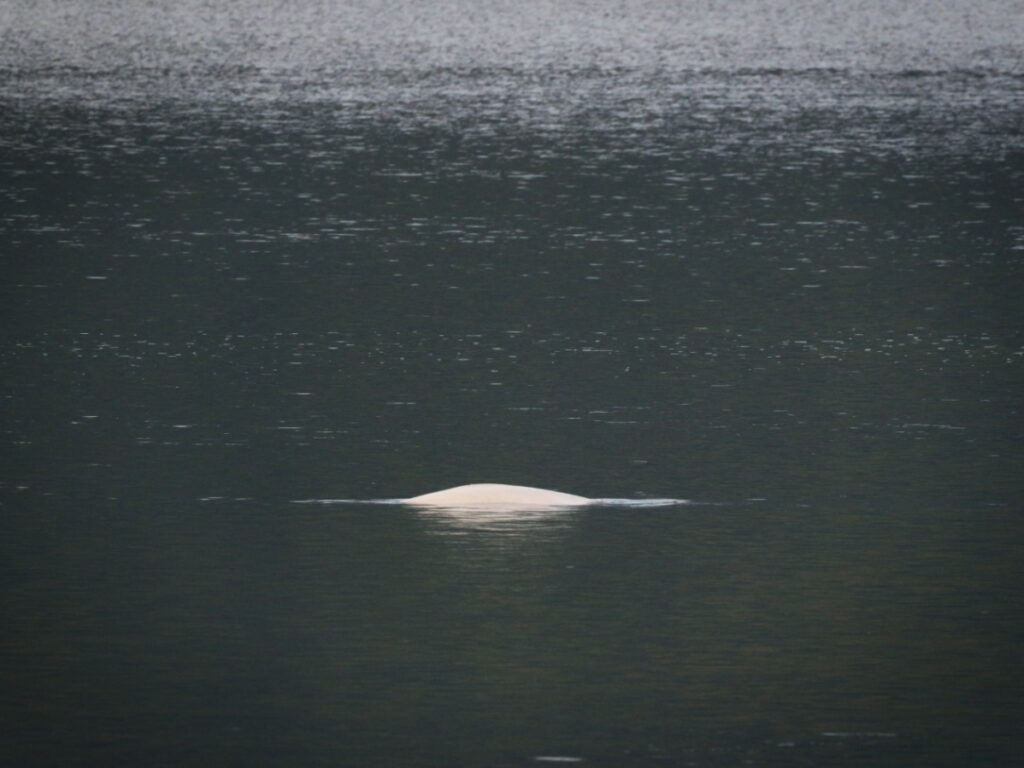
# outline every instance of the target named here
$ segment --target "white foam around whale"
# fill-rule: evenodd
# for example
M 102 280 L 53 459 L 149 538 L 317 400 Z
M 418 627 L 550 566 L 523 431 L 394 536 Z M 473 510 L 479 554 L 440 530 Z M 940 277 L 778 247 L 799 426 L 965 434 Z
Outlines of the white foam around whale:
M 486 483 L 459 486 L 405 499 L 399 498 L 377 499 L 312 499 L 302 500 L 297 503 L 406 505 L 424 509 L 498 511 L 502 512 L 555 510 L 593 506 L 605 506 L 643 508 L 671 506 L 690 503 L 686 500 L 673 498 L 647 498 L 637 499 L 615 498 L 589 498 L 561 492 L 525 486 Z

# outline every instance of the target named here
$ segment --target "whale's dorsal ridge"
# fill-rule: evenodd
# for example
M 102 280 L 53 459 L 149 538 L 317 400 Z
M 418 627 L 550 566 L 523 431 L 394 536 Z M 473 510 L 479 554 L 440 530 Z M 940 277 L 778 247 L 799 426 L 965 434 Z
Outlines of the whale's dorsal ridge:
M 591 499 L 571 494 L 531 487 L 501 484 L 484 483 L 459 486 L 410 498 L 405 503 L 417 506 L 446 507 L 488 507 L 492 506 L 515 507 L 548 507 L 579 506 L 592 503 Z

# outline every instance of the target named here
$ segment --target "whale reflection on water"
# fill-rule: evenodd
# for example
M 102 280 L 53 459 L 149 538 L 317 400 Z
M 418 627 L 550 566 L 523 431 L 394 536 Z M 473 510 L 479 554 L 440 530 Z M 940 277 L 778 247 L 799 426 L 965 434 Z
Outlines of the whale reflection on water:
M 682 504 L 682 499 L 610 499 L 590 498 L 539 488 L 499 484 L 474 484 L 451 488 L 406 499 L 402 504 L 416 508 L 419 513 L 436 521 L 465 531 L 498 532 L 523 535 L 548 529 L 552 525 L 573 517 L 582 509 L 600 506 L 649 507 Z

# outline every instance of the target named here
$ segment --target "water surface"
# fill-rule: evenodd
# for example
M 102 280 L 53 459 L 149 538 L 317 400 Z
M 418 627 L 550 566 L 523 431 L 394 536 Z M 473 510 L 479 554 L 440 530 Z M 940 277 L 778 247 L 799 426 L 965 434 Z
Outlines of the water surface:
M 1024 28 L 1014 3 L 797 2 L 423 4 L 18 2 L 0 9 L 0 237 L 4 252 L 2 521 L 5 682 L 3 760 L 16 764 L 541 765 L 575 757 L 593 765 L 783 765 L 1004 766 L 1015 759 L 1021 715 L 1022 376 Z M 523 483 L 596 498 L 689 500 L 671 508 L 611 505 L 493 518 L 376 504 L 295 504 L 298 500 L 399 499 L 469 482 Z

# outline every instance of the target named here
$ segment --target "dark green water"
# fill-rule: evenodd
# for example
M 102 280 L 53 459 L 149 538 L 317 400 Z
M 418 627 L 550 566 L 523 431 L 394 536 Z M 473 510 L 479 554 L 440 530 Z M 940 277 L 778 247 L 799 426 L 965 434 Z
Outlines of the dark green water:
M 506 766 L 571 763 L 613 766 L 1007 766 L 1018 760 L 1024 642 L 1024 422 L 1024 149 L 1019 19 L 1008 4 L 943 3 L 912 19 L 887 1 L 842 12 L 816 2 L 749 5 L 757 25 L 721 6 L 628 4 L 605 16 L 583 2 L 466 9 L 299 4 L 293 15 L 256 0 L 230 10 L 196 0 L 139 14 L 116 3 L 11 4 L 0 41 L 0 213 L 3 421 L 0 484 L 3 709 L 0 765 Z M 470 481 L 526 484 L 594 497 L 690 499 L 675 508 L 594 507 L 500 519 L 376 504 L 296 502 L 407 497 Z

